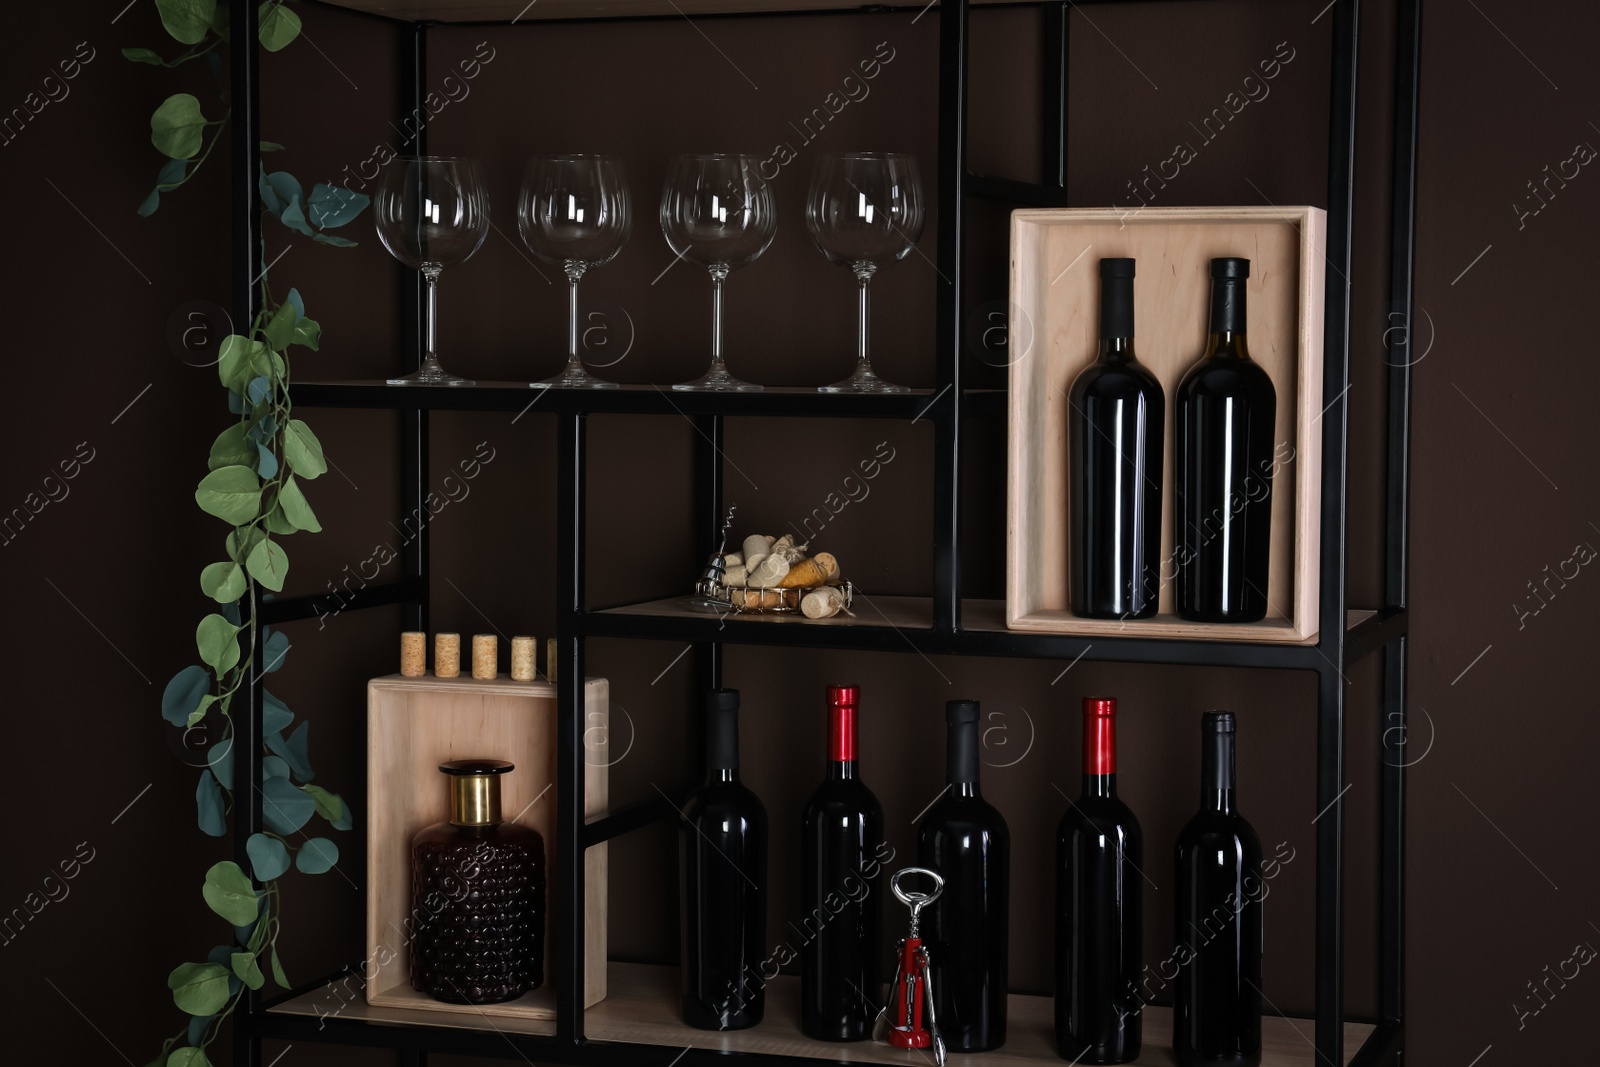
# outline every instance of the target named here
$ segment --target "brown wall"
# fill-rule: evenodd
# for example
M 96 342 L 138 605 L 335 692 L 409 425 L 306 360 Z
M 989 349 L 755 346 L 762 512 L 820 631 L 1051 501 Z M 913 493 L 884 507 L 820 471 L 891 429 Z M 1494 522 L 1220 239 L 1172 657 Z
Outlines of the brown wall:
M 151 4 L 77 7 L 34 10 L 13 35 L 2 86 L 9 109 L 85 40 L 95 58 L 11 143 L 2 145 L 11 292 L 6 510 L 86 441 L 95 458 L 0 554 L 11 593 L 13 825 L 0 910 L 10 911 L 84 841 L 95 858 L 0 954 L 11 1049 L 77 1062 L 145 1062 L 180 1023 L 161 978 L 222 938 L 198 897 L 204 868 L 229 851 L 193 828 L 193 782 L 157 714 L 161 685 L 193 656 L 189 636 L 204 606 L 193 576 L 218 550 L 222 529 L 193 510 L 191 488 L 224 415 L 211 372 L 184 365 L 165 338 L 173 312 L 194 299 L 226 303 L 226 171 L 221 155 L 147 221 L 132 214 L 161 163 L 147 139 L 149 111 L 180 85 L 216 108 L 203 67 L 172 74 L 121 60 L 119 49 L 164 41 Z M 1527 585 L 1600 536 L 1581 413 L 1599 383 L 1582 345 L 1597 203 L 1580 172 L 1534 217 L 1508 210 L 1528 181 L 1590 141 L 1592 13 L 1432 4 L 1426 17 L 1415 422 L 1410 927 L 1410 1057 L 1425 1066 L 1575 1057 L 1598 996 L 1581 975 L 1517 1025 L 1526 983 L 1600 937 L 1585 906 L 1600 877 L 1581 835 L 1596 807 L 1585 661 L 1600 610 L 1581 573 L 1534 615 Z M 936 19 L 908 14 L 435 31 L 431 39 L 431 84 L 488 41 L 495 57 L 432 125 L 432 150 L 483 157 L 499 232 L 443 281 L 441 343 L 448 366 L 482 378 L 541 378 L 560 364 L 562 296 L 516 242 L 513 207 L 522 156 L 535 149 L 613 151 L 627 158 L 638 219 L 630 246 L 584 284 L 586 305 L 627 310 L 637 336 L 613 374 L 626 382 L 675 382 L 702 369 L 709 300 L 704 277 L 671 261 L 653 210 L 672 151 L 801 149 L 777 182 L 779 235 L 766 256 L 730 281 L 727 343 L 734 371 L 771 384 L 817 384 L 847 373 L 853 321 L 848 280 L 812 250 L 801 220 L 811 154 L 828 149 L 897 148 L 919 155 L 933 200 Z M 864 685 L 864 763 L 900 854 L 910 855 L 912 820 L 939 788 L 942 701 L 971 695 L 1002 716 L 984 786 L 1013 826 L 1015 987 L 1046 990 L 1050 833 L 1077 778 L 1076 698 L 1094 690 L 1123 698 L 1123 784 L 1148 840 L 1147 958 L 1162 953 L 1169 844 L 1194 804 L 1194 720 L 1208 706 L 1240 713 L 1244 807 L 1266 841 L 1295 847 L 1268 913 L 1266 992 L 1286 1012 L 1311 1007 L 1313 685 L 1304 675 L 1081 663 L 1061 679 L 1057 663 L 731 648 L 725 681 L 744 690 L 746 768 L 782 836 L 820 772 L 819 686 L 836 679 Z M 1284 41 L 1295 58 L 1154 203 L 1324 203 L 1330 27 L 1321 3 L 1099 5 L 1072 15 L 1071 194 L 1077 203 L 1129 202 L 1125 188 Z M 434 480 L 486 440 L 496 457 L 435 523 L 435 627 L 549 634 L 553 624 L 553 423 L 536 410 L 527 417 L 440 415 L 433 422 Z M 923 424 L 729 420 L 727 487 L 749 527 L 782 530 L 882 441 L 896 452 L 868 498 L 830 524 L 824 539 L 865 587 L 886 593 L 928 592 L 931 440 Z M 303 6 L 308 39 L 264 60 L 264 135 L 290 147 L 270 161 L 310 183 L 354 172 L 393 132 L 397 33 L 355 16 Z M 700 557 L 686 497 L 693 429 L 673 417 L 592 420 L 590 594 L 607 604 L 676 592 Z M 1364 46 L 1351 403 L 1350 601 L 1375 604 L 1380 578 L 1390 5 L 1370 4 Z M 329 250 L 267 224 L 274 287 L 299 286 L 327 344 L 295 368 L 299 378 L 375 378 L 397 366 L 399 272 L 361 220 L 357 250 Z M 327 533 L 292 539 L 291 592 L 319 591 L 394 537 L 396 420 L 386 413 L 307 412 L 337 467 L 312 487 Z M 294 646 L 273 690 L 313 723 L 318 783 L 349 788 L 359 759 L 364 678 L 390 669 L 398 612 L 383 610 L 288 627 Z M 593 642 L 591 672 L 612 678 L 616 743 L 633 742 L 611 773 L 619 802 L 680 782 L 691 755 L 688 660 L 673 643 Z M 1036 15 L 994 10 L 973 18 L 973 168 L 1030 179 L 1038 170 Z M 1376 673 L 1370 662 L 1351 671 L 1347 814 L 1349 1004 L 1354 1015 L 1374 1012 Z M 613 844 L 611 947 L 618 958 L 671 962 L 676 955 L 674 837 L 659 825 Z M 350 834 L 341 876 L 287 879 L 285 964 L 297 982 L 361 956 L 359 838 Z M 875 281 L 875 359 L 888 377 L 930 383 L 936 272 L 916 253 Z M 974 419 L 968 473 L 966 592 L 1001 595 L 1003 425 Z M 973 204 L 970 312 L 1005 298 L 1004 209 Z M 882 41 L 895 57 L 811 147 L 789 129 Z M 776 837 L 771 874 L 773 928 L 796 910 L 794 847 Z M 281 1063 L 387 1063 L 382 1055 L 295 1047 Z M 969 352 L 979 382 L 1002 381 Z M 936 212 L 919 247 L 933 257 Z

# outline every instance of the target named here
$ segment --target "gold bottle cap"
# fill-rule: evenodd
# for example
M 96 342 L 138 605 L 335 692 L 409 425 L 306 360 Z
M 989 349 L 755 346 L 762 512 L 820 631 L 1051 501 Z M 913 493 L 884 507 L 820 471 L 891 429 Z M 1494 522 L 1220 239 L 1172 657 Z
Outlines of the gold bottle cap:
M 488 759 L 460 759 L 439 764 L 439 770 L 452 778 L 450 823 L 461 826 L 491 826 L 501 823 L 500 776 L 514 770 L 514 765 L 508 761 Z

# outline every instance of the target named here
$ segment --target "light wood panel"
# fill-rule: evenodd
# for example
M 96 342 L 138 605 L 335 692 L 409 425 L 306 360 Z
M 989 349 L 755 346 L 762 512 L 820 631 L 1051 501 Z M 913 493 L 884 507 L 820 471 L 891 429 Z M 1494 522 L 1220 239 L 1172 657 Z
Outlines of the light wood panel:
M 835 1043 L 817 1041 L 804 1036 L 799 1029 L 798 979 L 780 976 L 768 984 L 764 1023 L 747 1030 L 722 1033 L 692 1029 L 681 1022 L 677 968 L 614 963 L 609 966 L 608 999 L 585 1012 L 584 1025 L 588 1040 L 702 1048 L 728 1052 L 769 1054 L 842 1062 L 924 1067 L 913 1054 L 875 1042 Z M 1033 1067 L 1064 1063 L 1056 1054 L 1053 1038 L 1053 1000 L 1047 996 L 1012 995 L 1009 999 L 1008 1041 L 1000 1050 L 976 1055 L 951 1054 L 949 1067 Z M 1313 1067 L 1316 1060 L 1310 1021 L 1269 1016 L 1263 1018 L 1263 1067 Z M 1170 1009 L 1151 1006 L 1144 1010 L 1142 1054 L 1134 1063 L 1148 1067 L 1173 1065 Z M 1344 1039 L 1347 1064 L 1373 1028 L 1368 1024 L 1346 1023 Z
M 509 23 L 556 19 L 606 18 L 697 15 L 798 13 L 818 11 L 846 11 L 864 7 L 921 9 L 930 6 L 928 0 L 876 0 L 871 5 L 840 0 L 532 0 L 350 0 L 329 0 L 335 6 L 406 21 L 431 20 L 446 22 L 498 21 Z M 972 0 L 976 4 L 1001 3 L 1008 0 Z
M 553 1020 L 554 998 L 550 984 L 556 909 L 555 814 L 557 687 L 545 682 L 516 682 L 503 675 L 492 680 L 409 678 L 393 675 L 368 682 L 368 887 L 366 986 L 369 1004 L 429 1013 Z M 509 1003 L 479 1006 L 445 1004 L 416 993 L 409 985 L 408 922 L 412 910 L 410 842 L 419 829 L 449 819 L 448 784 L 437 765 L 447 759 L 496 758 L 511 760 L 517 768 L 502 779 L 502 807 L 505 818 L 536 829 L 544 837 L 548 878 L 545 986 Z M 605 998 L 607 846 L 601 843 L 585 853 L 585 1005 Z M 603 815 L 607 805 L 608 770 L 602 730 L 585 739 L 585 816 Z M 608 682 L 591 678 L 585 682 L 586 722 L 602 721 L 608 713 Z
M 1009 338 L 1023 350 L 1013 356 L 1009 372 L 1007 579 L 1007 621 L 1010 628 L 1045 632 L 1311 644 L 1317 638 L 1325 212 L 1311 207 L 1243 207 L 1239 208 L 1056 209 L 1016 211 L 1012 218 L 1011 315 Z M 1080 619 L 1070 612 L 1067 504 L 1068 395 L 1074 377 L 1096 358 L 1100 257 L 1135 257 L 1135 346 L 1139 358 L 1158 378 L 1166 395 L 1161 550 L 1163 562 L 1174 559 L 1173 472 L 1175 394 L 1183 375 L 1203 352 L 1208 320 L 1209 260 L 1221 256 L 1244 256 L 1252 261 L 1248 287 L 1250 352 L 1271 377 L 1278 397 L 1274 442 L 1293 453 L 1274 474 L 1267 618 L 1258 624 L 1192 624 L 1173 615 L 1173 583 L 1163 581 L 1157 618 L 1143 620 Z

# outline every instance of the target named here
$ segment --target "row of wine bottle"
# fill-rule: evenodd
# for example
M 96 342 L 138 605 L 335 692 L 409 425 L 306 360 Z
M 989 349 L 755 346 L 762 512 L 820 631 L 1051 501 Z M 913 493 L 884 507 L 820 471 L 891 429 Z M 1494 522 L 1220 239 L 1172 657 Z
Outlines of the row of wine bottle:
M 1134 354 L 1133 258 L 1102 258 L 1100 264 L 1101 295 L 1098 358 L 1075 378 L 1069 394 L 1068 493 L 1070 598 L 1073 613 L 1090 618 L 1146 618 L 1156 614 L 1162 583 L 1175 580 L 1175 612 L 1185 620 L 1226 623 L 1261 621 L 1267 610 L 1272 475 L 1279 459 L 1275 449 L 1276 394 L 1268 373 L 1248 356 L 1246 286 L 1251 267 L 1248 258 L 1213 258 L 1209 333 L 1203 357 L 1182 377 L 1176 399 L 1174 550 L 1170 564 L 1160 558 L 1165 400 L 1161 384 Z
M 895 855 L 886 840 L 880 804 L 859 777 L 856 725 L 860 691 L 854 686 L 829 687 L 828 773 L 803 813 L 801 919 L 789 924 L 775 947 L 766 941 L 767 818 L 760 800 L 738 780 L 737 690 L 714 690 L 708 696 L 707 780 L 681 807 L 682 1007 L 685 1023 L 706 1030 L 739 1030 L 762 1022 L 765 985 L 795 958 L 801 962 L 801 1030 L 818 1040 L 852 1041 L 870 1038 L 882 1001 L 880 876 Z M 1060 821 L 1056 861 L 1055 1038 L 1060 1057 L 1080 1064 L 1126 1064 L 1141 1053 L 1141 1009 L 1151 991 L 1141 985 L 1141 888 L 1144 878 L 1140 824 L 1116 793 L 1115 699 L 1084 700 L 1084 789 Z M 1260 1063 L 1261 850 L 1257 837 L 1234 806 L 1234 718 L 1228 712 L 1209 712 L 1203 719 L 1202 804 L 1177 841 L 1174 967 L 1173 1048 L 1179 1065 Z M 1004 817 L 979 794 L 979 704 L 961 699 L 948 703 L 947 788 L 919 820 L 916 863 L 940 873 L 944 891 L 923 914 L 938 1027 L 950 1051 L 975 1052 L 997 1049 L 1006 1041 L 1010 840 Z

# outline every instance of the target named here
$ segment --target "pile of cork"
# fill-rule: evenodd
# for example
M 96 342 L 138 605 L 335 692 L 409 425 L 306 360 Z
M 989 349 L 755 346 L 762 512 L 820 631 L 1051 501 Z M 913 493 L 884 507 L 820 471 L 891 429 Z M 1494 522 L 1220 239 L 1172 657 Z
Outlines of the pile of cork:
M 515 681 L 535 681 L 542 677 L 550 683 L 556 682 L 557 641 L 549 638 L 545 671 L 542 676 L 537 667 L 537 639 L 530 636 L 514 636 L 511 640 L 510 678 Z M 434 677 L 453 680 L 461 675 L 461 636 L 457 633 L 435 633 L 434 638 Z M 495 634 L 474 634 L 471 643 L 471 678 L 481 680 L 495 680 L 498 676 L 498 640 Z M 400 674 L 404 677 L 423 677 L 426 673 L 426 632 L 408 631 L 401 634 Z

